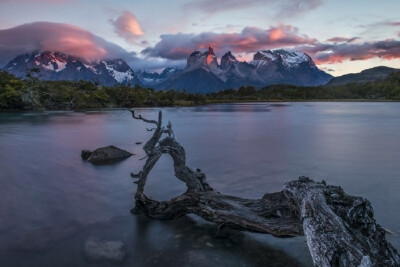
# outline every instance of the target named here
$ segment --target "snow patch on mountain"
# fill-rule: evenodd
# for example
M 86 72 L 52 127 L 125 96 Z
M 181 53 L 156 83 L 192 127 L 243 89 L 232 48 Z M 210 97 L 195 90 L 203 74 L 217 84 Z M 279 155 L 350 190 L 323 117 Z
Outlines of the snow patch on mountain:
M 112 65 L 108 64 L 107 63 L 106 61 L 102 61 L 102 62 L 105 66 L 105 67 L 108 71 L 114 78 L 117 82 L 122 83 L 125 81 L 129 81 L 133 79 L 134 77 L 133 72 L 132 70 L 128 70 L 124 72 L 120 71 L 117 71 Z M 117 61 L 117 64 L 121 65 L 122 63 L 121 61 Z
M 281 62 L 286 67 L 290 68 L 294 68 L 299 67 L 300 64 L 306 62 L 312 62 L 312 66 L 314 64 L 309 56 L 302 52 L 286 49 L 278 49 L 276 50 L 265 50 L 259 51 L 255 54 L 253 60 L 249 63 L 257 67 L 262 67 L 268 65 L 272 62 Z
M 55 62 L 57 65 L 57 69 L 54 70 L 57 72 L 64 70 L 66 68 L 67 62 L 63 62 L 56 60 L 56 62 Z
M 96 74 L 98 74 L 98 70 L 94 67 L 91 65 L 83 63 L 84 66 L 88 69 L 89 69 Z

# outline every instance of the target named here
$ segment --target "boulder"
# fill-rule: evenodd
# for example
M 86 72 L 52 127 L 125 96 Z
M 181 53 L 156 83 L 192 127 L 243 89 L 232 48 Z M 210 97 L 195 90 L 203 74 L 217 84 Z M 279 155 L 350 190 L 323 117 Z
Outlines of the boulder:
M 117 147 L 110 145 L 112 146 L 102 147 L 97 149 L 93 151 L 87 150 L 82 150 L 81 155 L 82 159 L 86 160 L 91 163 L 94 164 L 104 164 L 119 161 L 127 158 L 133 155 L 133 154 L 127 151 L 121 149 Z
M 92 151 L 88 150 L 82 150 L 81 155 L 82 159 L 87 160 L 88 160 L 92 153 Z

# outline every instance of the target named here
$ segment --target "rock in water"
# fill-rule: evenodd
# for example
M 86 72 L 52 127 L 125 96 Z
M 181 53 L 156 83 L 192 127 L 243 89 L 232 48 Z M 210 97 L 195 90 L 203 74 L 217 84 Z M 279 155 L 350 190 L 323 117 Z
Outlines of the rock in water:
M 127 158 L 133 155 L 133 154 L 127 151 L 123 150 L 111 145 L 106 147 L 99 148 L 93 151 L 87 150 L 82 150 L 81 155 L 82 159 L 86 160 L 94 164 L 104 164 L 119 161 Z
M 88 160 L 92 153 L 90 150 L 82 150 L 81 155 L 82 159 L 87 160 Z
M 126 252 L 124 248 L 124 243 L 120 241 L 104 241 L 94 237 L 89 237 L 86 241 L 84 245 L 84 254 L 86 259 L 90 262 L 96 263 L 100 263 L 106 261 L 116 262 L 118 263 L 124 260 L 126 256 Z

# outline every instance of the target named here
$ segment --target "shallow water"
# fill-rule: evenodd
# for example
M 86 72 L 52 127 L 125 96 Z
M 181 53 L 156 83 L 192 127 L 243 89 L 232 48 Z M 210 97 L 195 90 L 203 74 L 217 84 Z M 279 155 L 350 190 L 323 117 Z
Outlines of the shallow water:
M 145 155 L 137 141 L 146 141 L 151 134 L 144 128 L 149 126 L 133 119 L 127 110 L 81 112 L 6 113 L 0 114 L 0 266 L 93 266 L 83 255 L 83 243 L 90 237 L 123 241 L 128 254 L 121 266 L 257 266 L 261 265 L 282 266 L 312 265 L 304 238 L 278 239 L 266 235 L 231 232 L 223 239 L 213 238 L 216 227 L 192 215 L 175 221 L 157 221 L 130 214 L 136 185 L 132 183 L 129 173 L 138 171 L 144 162 L 138 159 Z M 400 166 L 398 162 L 400 154 L 400 103 L 290 103 L 284 104 L 260 103 L 256 104 L 234 104 L 181 108 L 163 108 L 164 119 L 171 121 L 178 139 L 186 149 L 188 164 L 205 172 L 211 185 L 222 193 L 251 198 L 260 198 L 264 193 L 281 190 L 285 182 L 303 175 L 335 185 L 341 185 L 347 193 L 366 197 L 372 202 L 378 222 L 396 234 L 388 238 L 396 248 L 400 250 L 400 215 L 397 211 L 400 204 Z M 164 155 L 149 176 L 146 194 L 161 200 L 168 199 L 184 192 L 186 187 L 173 176 L 172 160 Z M 124 161 L 112 165 L 94 166 L 81 160 L 79 152 L 83 149 L 93 149 L 112 144 L 137 154 Z M 143 116 L 156 118 L 158 109 L 139 109 Z M 113 266 L 113 262 L 104 262 L 99 266 Z

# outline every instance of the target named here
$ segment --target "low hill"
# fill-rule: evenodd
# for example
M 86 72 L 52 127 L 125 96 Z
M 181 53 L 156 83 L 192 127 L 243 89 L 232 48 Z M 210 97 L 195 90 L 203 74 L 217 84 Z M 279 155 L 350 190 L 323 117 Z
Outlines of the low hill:
M 364 70 L 359 73 L 356 73 L 348 74 L 332 78 L 328 84 L 326 85 L 329 86 L 334 86 L 346 84 L 351 83 L 365 83 L 372 82 L 378 80 L 382 80 L 389 76 L 389 74 L 393 73 L 394 72 L 399 71 L 399 69 L 392 68 L 384 66 L 379 66 L 377 67 L 376 67 Z

